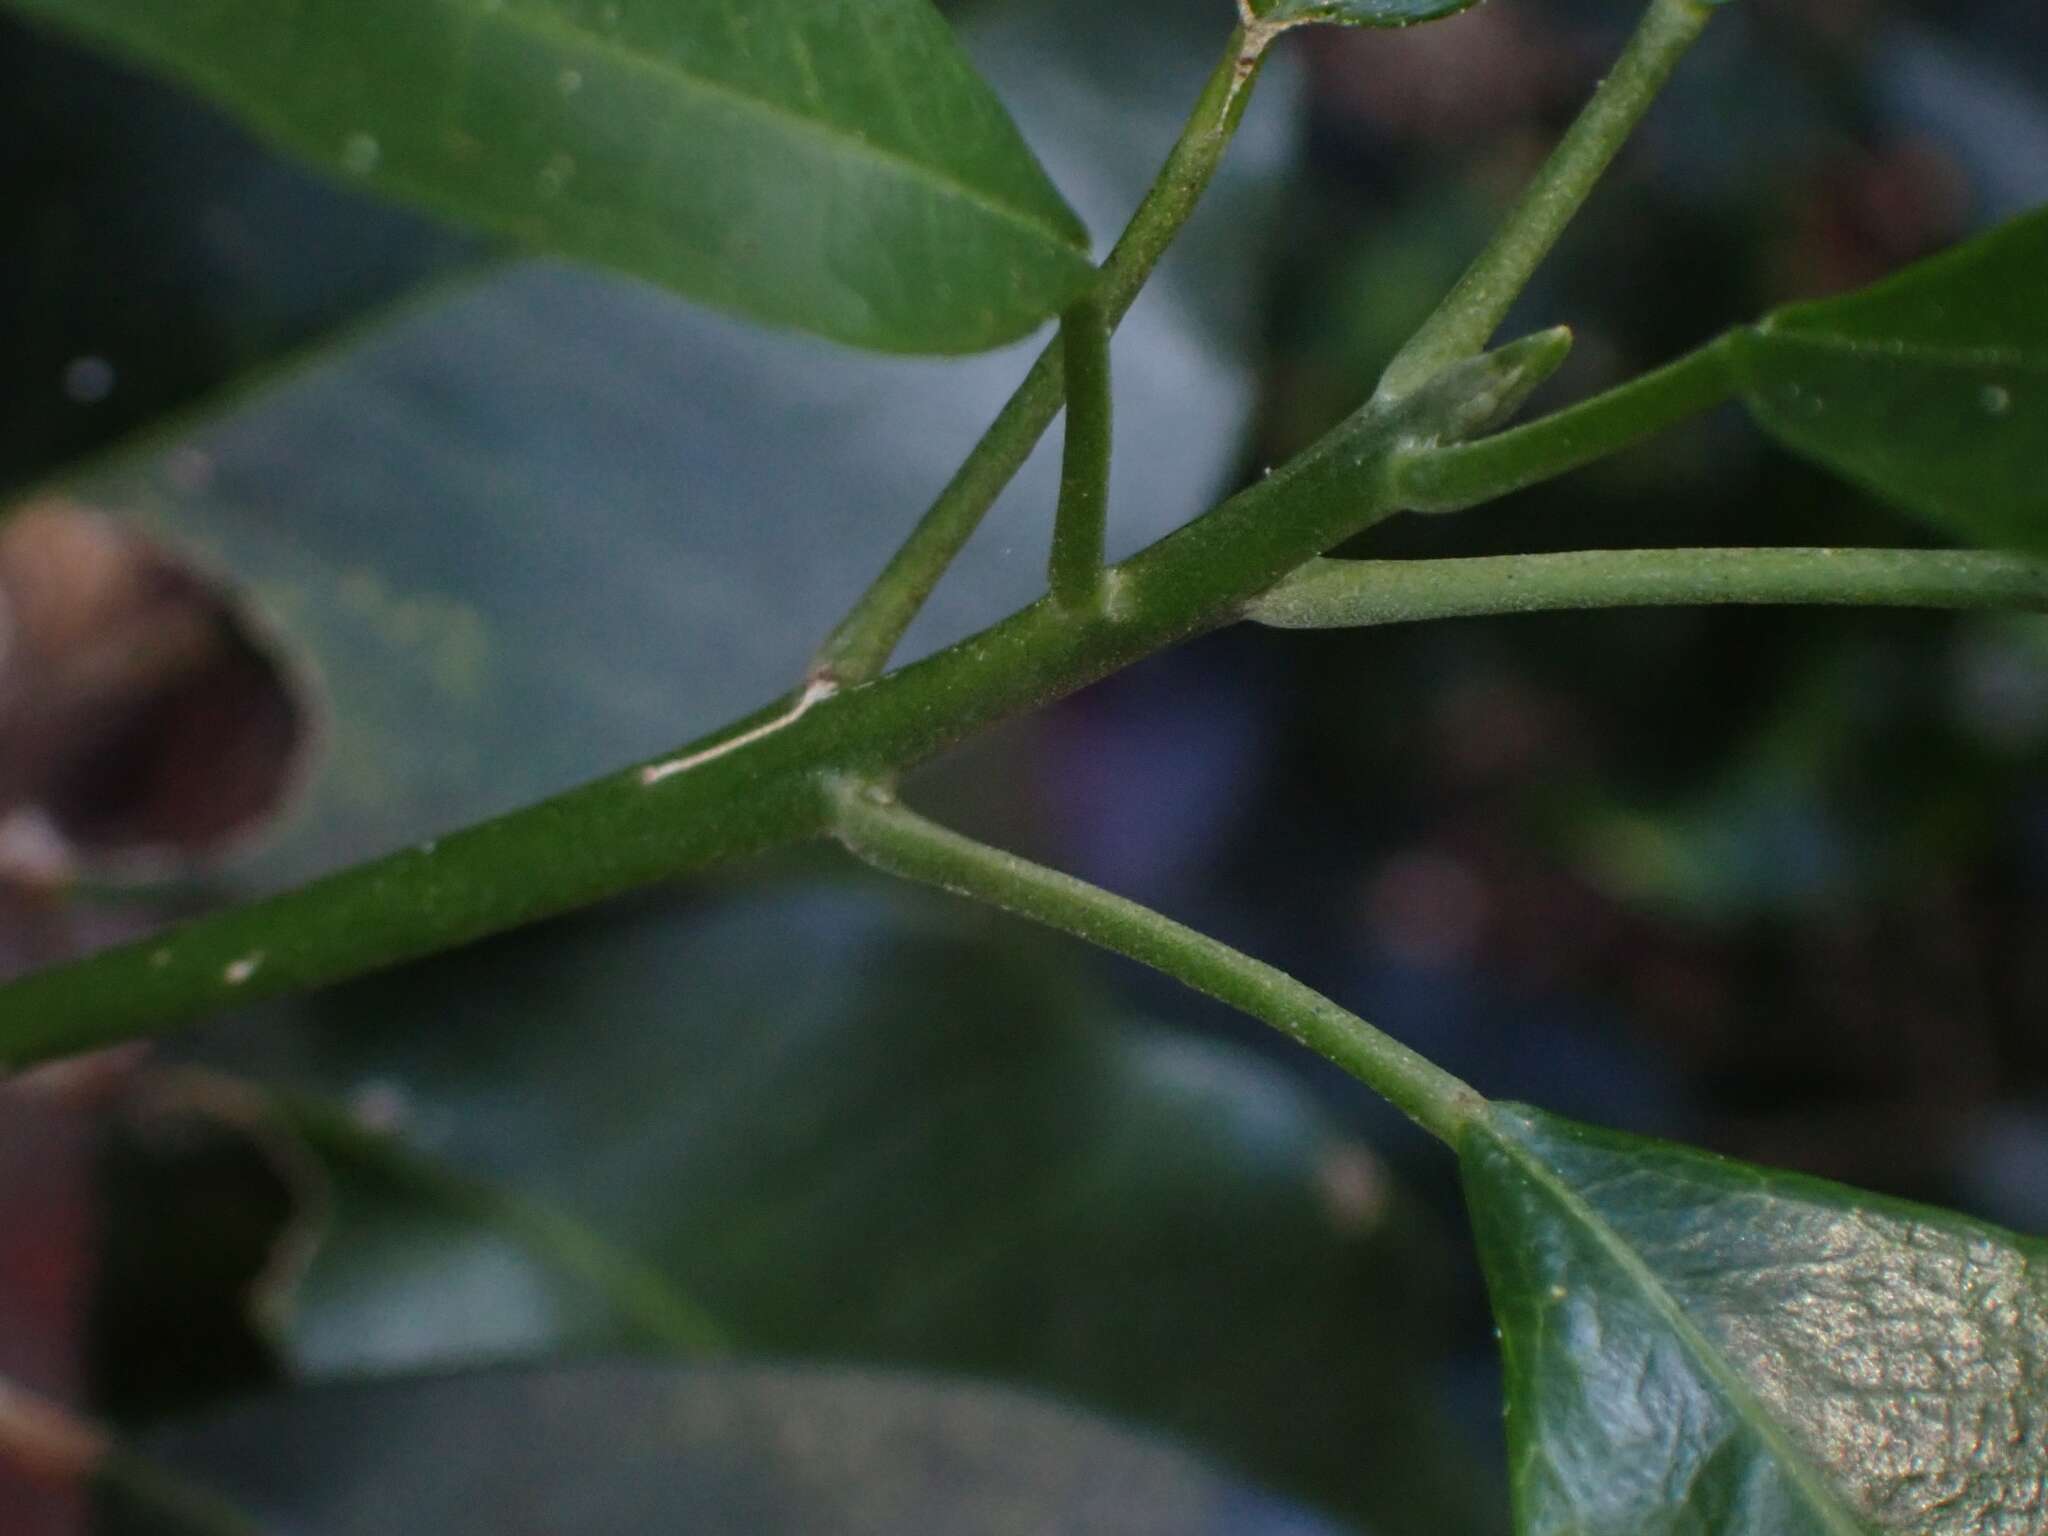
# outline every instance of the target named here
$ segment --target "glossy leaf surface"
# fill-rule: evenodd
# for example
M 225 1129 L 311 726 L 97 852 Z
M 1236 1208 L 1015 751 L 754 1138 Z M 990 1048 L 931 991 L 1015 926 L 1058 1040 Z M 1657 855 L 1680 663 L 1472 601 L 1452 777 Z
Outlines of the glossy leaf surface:
M 740 323 L 595 274 L 532 263 L 428 304 L 299 369 L 154 454 L 78 480 L 75 492 L 233 583 L 308 677 L 327 725 L 293 816 L 218 877 L 227 895 L 271 890 L 510 809 L 684 741 L 789 689 L 820 639 L 942 485 L 1029 364 L 1023 349 L 965 360 L 875 359 Z M 1292 143 L 1286 60 L 1277 60 L 1194 224 L 1129 314 L 1115 345 L 1119 456 L 1112 476 L 1111 553 L 1124 554 L 1202 510 L 1230 469 L 1251 393 L 1252 288 L 1231 277 L 1257 262 L 1264 213 Z M 1091 218 L 1112 223 L 1134 206 L 1207 73 L 1216 35 L 1175 0 L 1145 0 L 1153 69 L 1134 83 L 1108 47 L 1132 17 L 1072 1 L 1007 9 L 963 28 L 977 62 L 1023 105 L 1029 125 Z M 957 639 L 1038 597 L 1059 463 L 1055 444 L 1030 461 L 909 633 L 905 660 Z
M 281 7 L 267 0 L 168 6 L 153 0 L 8 0 L 27 16 L 58 25 L 193 86 L 279 145 L 366 186 L 561 255 L 613 267 L 742 314 L 886 351 L 967 352 L 1014 339 L 1057 310 L 1088 280 L 1087 236 L 928 0 L 751 0 L 742 8 L 701 0 L 356 0 L 344 5 Z
M 2040 1529 L 2048 1451 L 2048 1245 L 1938 1210 L 1573 1123 L 1519 1106 L 1499 1106 L 1469 1133 L 1462 1154 L 1468 1195 L 1503 1341 L 1517 1528 L 1526 1536 L 1638 1536 L 1645 1531 L 1720 1536 L 2000 1535 Z
M 2048 551 L 2048 209 L 2026 217 L 1854 295 L 1786 308 L 1730 338 L 1737 375 L 1754 416 L 1780 442 L 1885 498 L 1975 542 Z
M 987 943 L 937 902 L 884 899 L 864 888 L 757 895 L 708 914 L 664 907 L 550 928 L 317 998 L 221 1047 L 228 1061 L 288 1040 L 299 1056 L 287 1079 L 341 1097 L 461 1178 L 570 1214 L 671 1286 L 741 1354 L 815 1355 L 994 1375 L 1175 1432 L 1280 1487 L 1366 1514 L 1387 1533 L 1463 1529 L 1482 1492 L 1413 1397 L 1437 1314 L 1423 1280 L 1435 1254 L 1378 1162 L 1282 1072 L 1244 1052 L 1128 1023 L 1059 974 L 1057 953 Z M 335 1224 L 292 1310 L 288 1339 L 300 1367 L 315 1374 L 410 1370 L 590 1349 L 691 1347 L 503 1225 L 331 1157 Z
M 1283 27 L 1312 23 L 1384 28 L 1401 28 L 1453 15 L 1472 7 L 1479 0 L 1267 0 L 1253 5 L 1254 12 L 1263 20 Z
M 965 1382 L 799 1367 L 689 1369 L 599 1365 L 322 1389 L 265 1401 L 153 1434 L 144 1449 L 186 1477 L 228 1496 L 263 1528 L 312 1536 L 388 1536 L 395 1531 L 484 1536 L 513 1532 L 691 1532 L 695 1536 L 756 1536 L 769 1532 L 856 1536 L 915 1531 L 980 1536 L 1051 1530 L 1085 1536 L 1334 1536 L 1336 1528 L 1213 1471 L 1180 1449 L 1036 1398 Z M 104 1536 L 154 1536 L 164 1528 L 148 1512 L 107 1499 L 93 1528 Z

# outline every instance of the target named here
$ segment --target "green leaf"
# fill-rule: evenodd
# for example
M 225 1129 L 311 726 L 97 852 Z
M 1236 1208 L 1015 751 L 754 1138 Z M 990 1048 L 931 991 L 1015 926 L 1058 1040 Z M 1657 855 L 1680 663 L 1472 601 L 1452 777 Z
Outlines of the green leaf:
M 1520 1106 L 1496 1106 L 1462 1147 L 1466 1186 L 1504 1348 L 1517 1529 L 1525 1536 L 1639 1536 L 1651 1532 L 1711 1536 L 1978 1536 L 2040 1529 L 2048 1451 L 2048 1244 L 1944 1212 L 1681 1148 L 1585 1127 Z
M 1335 1527 L 1214 1472 L 1180 1449 L 1037 1398 L 963 1382 L 803 1366 L 693 1369 L 600 1364 L 549 1371 L 502 1372 L 322 1389 L 265 1400 L 150 1435 L 139 1448 L 178 1473 L 229 1496 L 263 1528 L 315 1536 L 497 1536 L 509 1532 L 685 1532 L 695 1536 L 864 1536 L 916 1532 L 977 1536 L 1044 1531 L 1090 1536 L 1337 1536 Z M 93 1529 L 102 1536 L 161 1536 L 151 1512 L 103 1497 Z
M 643 286 L 547 264 L 526 264 L 317 358 L 154 452 L 78 478 L 77 498 L 125 518 L 237 589 L 313 690 L 324 726 L 289 820 L 214 874 L 223 895 L 267 892 L 527 803 L 686 740 L 789 689 L 817 644 L 1008 396 L 1028 359 L 1012 353 L 960 360 L 865 357 L 671 302 Z M 1214 496 L 1235 461 L 1235 436 L 1253 399 L 1254 286 L 1237 280 L 1260 259 L 1259 233 L 1294 144 L 1286 73 L 1269 76 L 1203 211 L 1119 331 L 1116 388 L 1120 440 L 1139 449 L 1113 466 L 1110 540 L 1117 555 L 1164 535 Z M 1138 200 L 1211 63 L 1215 34 L 1179 0 L 1136 0 L 1138 12 L 1067 1 L 996 9 L 962 27 L 978 64 L 1023 104 L 1029 125 L 1091 218 L 1117 218 Z M 1059 477 L 1056 453 L 1034 457 L 942 583 L 907 639 L 906 661 L 976 631 L 1040 595 L 1044 570 L 1015 552 L 1041 539 Z M 1154 42 L 1143 82 L 1115 66 L 1113 41 L 1140 18 Z
M 970 352 L 1015 339 L 1061 308 L 1090 278 L 1086 235 L 928 0 L 750 0 L 741 8 L 708 0 L 370 0 L 283 8 L 271 0 L 215 0 L 201 7 L 150 0 L 6 0 L 15 8 L 177 78 L 233 111 L 270 141 L 374 189 L 555 253 L 617 268 L 726 309 L 867 347 L 902 352 Z
M 1758 423 L 1788 447 L 1886 499 L 1972 541 L 2048 552 L 2048 210 L 2040 210 L 1857 294 L 1785 308 L 1728 339 L 1737 377 Z
M 1313 23 L 1384 28 L 1403 28 L 1453 15 L 1472 7 L 1479 0 L 1261 0 L 1255 0 L 1251 10 L 1262 21 L 1283 27 Z
M 829 1356 L 998 1376 L 1171 1430 L 1282 1487 L 1364 1515 L 1379 1531 L 1425 1536 L 1476 1526 L 1486 1490 L 1433 1414 L 1416 1403 L 1440 1319 L 1430 1273 L 1439 1253 L 1378 1161 L 1281 1070 L 1246 1052 L 1130 1023 L 1061 978 L 1054 954 L 981 940 L 952 907 L 922 898 L 882 900 L 866 889 L 781 892 L 698 914 L 670 905 L 541 931 L 314 999 L 215 1048 L 225 1062 L 289 1041 L 299 1061 L 289 1080 L 346 1099 L 464 1180 L 567 1214 L 688 1298 L 739 1352 Z M 335 1180 L 334 1229 L 313 1263 L 286 1332 L 297 1365 L 311 1374 L 406 1370 L 678 1342 L 514 1229 L 335 1158 L 319 1143 Z

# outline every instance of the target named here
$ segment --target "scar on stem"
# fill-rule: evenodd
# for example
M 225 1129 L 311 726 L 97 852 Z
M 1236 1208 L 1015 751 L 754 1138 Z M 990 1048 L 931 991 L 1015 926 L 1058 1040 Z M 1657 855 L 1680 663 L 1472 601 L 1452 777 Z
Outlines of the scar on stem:
M 1253 0 L 1235 0 L 1242 38 L 1235 66 L 1235 76 L 1225 107 L 1227 111 L 1250 78 L 1259 61 L 1274 38 L 1300 23 L 1300 19 L 1278 21 L 1261 18 L 1254 9 Z
M 836 683 L 828 678 L 817 677 L 807 683 L 789 710 L 747 731 L 694 753 L 644 767 L 639 770 L 639 780 L 643 787 L 649 787 L 751 745 L 793 724 L 817 704 L 838 692 Z

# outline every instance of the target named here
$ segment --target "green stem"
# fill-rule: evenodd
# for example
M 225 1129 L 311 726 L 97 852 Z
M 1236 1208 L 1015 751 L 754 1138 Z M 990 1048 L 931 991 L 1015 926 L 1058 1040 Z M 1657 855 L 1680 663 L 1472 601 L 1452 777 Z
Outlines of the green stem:
M 811 675 L 845 686 L 866 681 L 882 673 L 900 639 L 943 574 L 1028 457 L 1061 408 L 1065 390 L 1061 340 L 1056 338 L 1040 355 L 1014 394 L 875 582 L 831 634 L 812 663 Z M 1110 330 L 1120 321 L 1200 199 L 1236 131 L 1251 94 L 1261 54 L 1239 30 L 1209 80 L 1178 140 L 1101 270 L 1094 291 Z
M 1247 617 L 1272 627 L 1302 629 L 1369 626 L 1455 617 L 1644 606 L 1732 604 L 1799 604 L 2048 611 L 2048 563 L 2003 553 L 1970 551 L 1810 548 L 1684 548 L 1406 561 L 1315 559 L 1247 606 Z
M 168 1031 L 207 1013 L 317 986 L 441 950 L 646 884 L 821 834 L 829 821 L 822 776 L 879 777 L 915 764 L 992 722 L 1038 707 L 1196 633 L 1236 619 L 1243 605 L 1301 565 L 1394 510 L 1389 467 L 1401 446 L 1495 416 L 1561 355 L 1558 337 L 1543 334 L 1448 370 L 1411 398 L 1370 404 L 1301 457 L 1113 569 L 1118 601 L 1085 623 L 1047 599 L 929 658 L 862 686 L 833 692 L 818 686 L 743 719 L 667 759 L 622 771 L 524 809 L 269 898 L 204 917 L 176 931 L 24 977 L 0 988 L 0 1071 Z
M 1719 0 L 1651 0 L 1647 13 L 1617 63 L 1532 182 L 1501 228 L 1439 307 L 1393 359 L 1380 382 L 1379 394 L 1391 398 L 1410 392 L 1446 365 L 1479 352 L 1583 203 L 1709 19 Z
M 1720 338 L 1676 361 L 1576 405 L 1524 425 L 1476 441 L 1415 452 L 1395 468 L 1402 505 L 1414 511 L 1449 512 L 1479 505 L 1586 465 L 1724 402 L 1738 387 L 1729 369 L 1727 337 Z
M 1062 477 L 1048 570 L 1050 591 L 1054 602 L 1072 609 L 1099 609 L 1105 589 L 1105 540 L 1112 443 L 1112 413 L 1108 324 L 1099 303 L 1091 297 L 1074 306 L 1062 320 L 1061 343 L 1067 401 Z
M 917 815 L 874 786 L 846 780 L 833 789 L 835 835 L 851 852 L 879 869 L 1000 907 L 1151 966 L 1272 1026 L 1336 1064 L 1381 1094 L 1431 1134 L 1455 1148 L 1462 1129 L 1487 1107 L 1478 1092 L 1384 1033 L 1284 973 L 1134 902 L 960 835 Z
M 316 1098 L 256 1090 L 263 1108 L 330 1161 L 356 1166 L 375 1178 L 418 1195 L 440 1207 L 504 1235 L 544 1263 L 593 1287 L 620 1318 L 650 1342 L 695 1358 L 729 1353 L 733 1342 L 723 1327 L 694 1299 L 679 1289 L 667 1276 L 616 1246 L 565 1212 L 469 1177 L 418 1153 L 400 1139 L 364 1128 L 352 1114 Z

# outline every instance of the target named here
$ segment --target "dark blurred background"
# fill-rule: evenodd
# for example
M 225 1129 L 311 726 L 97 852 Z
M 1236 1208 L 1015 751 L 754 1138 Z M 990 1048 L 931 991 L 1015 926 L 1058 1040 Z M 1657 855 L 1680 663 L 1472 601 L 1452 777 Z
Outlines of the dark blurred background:
M 1310 636 L 1234 628 L 1147 663 L 927 770 L 912 794 L 981 833 L 1168 911 L 1297 974 L 1495 1096 L 1964 1209 L 2032 1231 L 2048 1217 L 2048 635 L 2037 618 L 1727 609 L 1514 618 Z M 1569 322 L 1576 352 L 1532 410 L 1614 383 L 1776 303 L 1854 287 L 2048 198 L 2048 12 L 2027 0 L 1746 0 L 1728 9 L 1517 310 L 1509 330 Z M 1 22 L 0 483 L 49 510 L 93 500 L 69 476 L 249 377 L 499 253 L 290 169 L 178 94 Z M 1124 471 L 1162 453 L 1217 494 L 1298 450 L 1359 401 L 1586 96 L 1633 16 L 1604 0 L 1499 0 L 1410 32 L 1292 37 L 1253 123 L 1257 229 L 1178 273 L 1171 314 L 1117 351 L 1122 378 L 1174 377 L 1174 334 L 1214 357 L 1202 433 L 1175 432 L 1172 391 L 1131 407 Z M 0 537 L 0 593 L 25 615 L 72 594 L 71 614 L 0 656 L 0 958 L 15 970 L 132 934 L 245 888 L 197 858 L 270 816 L 322 709 L 265 659 L 266 623 L 292 627 L 290 605 L 242 613 L 230 554 L 181 567 L 151 512 L 146 547 L 80 533 Z M 0 1370 L 138 1424 L 291 1371 L 294 1348 L 238 1310 L 295 1188 L 259 1146 L 104 1129 L 108 1104 L 133 1106 L 132 1059 L 0 1094 Z M 1607 463 L 1470 515 L 1385 524 L 1352 552 L 1430 557 L 1623 545 L 1924 543 L 1922 527 L 1784 456 L 1732 413 L 1701 419 Z M 1441 1406 L 1467 1456 L 1498 1457 L 1496 1382 L 1484 1302 L 1448 1159 L 1345 1078 L 1158 977 L 969 916 L 960 942 L 1057 972 L 1101 1009 L 1256 1056 L 1363 1152 L 1332 1199 L 1397 1188 L 1415 1276 L 1441 1331 L 1409 1388 Z M 819 853 L 675 896 L 686 927 L 768 891 L 826 884 L 858 907 L 885 899 Z M 913 507 L 886 528 L 831 528 L 777 547 L 856 590 Z M 684 381 L 698 411 L 744 437 L 778 410 L 773 388 Z M 992 52 L 1031 32 L 1041 0 L 986 0 L 956 9 Z M 786 410 L 819 440 L 884 364 L 834 359 L 851 383 Z M 972 436 L 914 417 L 861 428 L 906 434 L 903 456 L 958 457 Z M 95 644 L 129 658 L 111 694 L 51 684 Z M 423 374 L 404 397 L 427 437 L 466 407 Z M 1033 570 L 1043 506 L 1001 536 L 1007 581 Z M 172 429 L 146 452 L 206 482 L 215 461 Z M 521 312 L 595 328 L 604 318 L 543 287 Z M 1372 1501 L 1309 1466 L 1298 1486 L 1372 1517 Z M 800 653 L 818 637 L 762 611 L 746 618 Z M 326 443 L 376 485 L 376 440 Z M 1122 523 L 1131 543 L 1195 509 L 1185 504 Z M 579 774 L 690 733 L 663 725 Z M 625 472 L 579 459 L 566 438 L 563 483 Z M 1148 83 L 1142 35 L 1111 57 Z M 1161 65 L 1160 94 L 1188 101 L 1187 70 Z M 985 982 L 960 983 L 967 1015 L 992 1007 Z M 1224 1430 L 1225 1454 L 1286 1480 Z M 263 457 L 263 427 L 218 454 Z M 1095 1398 L 1142 1418 L 1142 1405 L 1104 1385 Z M 1019 119 L 1065 110 L 1055 85 Z M 660 394 L 631 430 L 661 434 Z M 796 905 L 827 926 L 872 918 Z M 324 848 L 277 878 L 338 861 Z M 1102 242 L 1113 226 L 1075 191 Z M 1157 1415 L 1199 1438 L 1201 1416 Z

